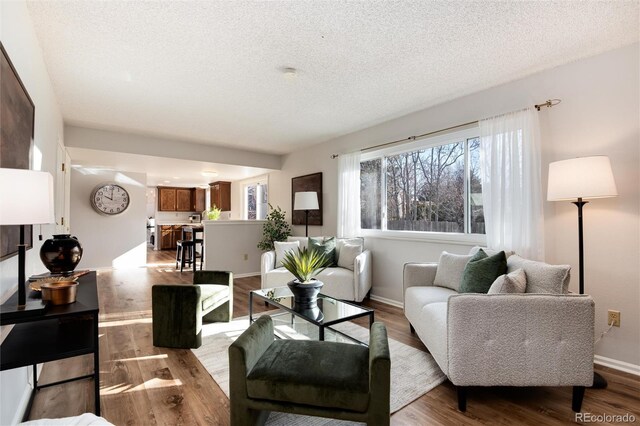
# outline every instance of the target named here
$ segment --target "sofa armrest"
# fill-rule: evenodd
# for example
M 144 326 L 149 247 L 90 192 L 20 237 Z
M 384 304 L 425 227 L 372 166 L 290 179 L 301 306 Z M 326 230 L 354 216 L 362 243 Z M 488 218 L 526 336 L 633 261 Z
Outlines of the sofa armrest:
M 229 366 L 230 396 L 243 398 L 247 398 L 246 379 L 248 374 L 274 340 L 274 330 L 272 321 L 269 315 L 264 315 L 259 318 L 252 324 L 230 345 L 228 350 Z
M 403 270 L 403 298 L 407 288 L 414 286 L 432 286 L 435 278 L 438 264 L 436 263 L 405 263 Z
M 365 250 L 354 259 L 354 301 L 361 302 L 370 290 L 372 286 L 372 263 L 370 250 Z
M 276 259 L 275 251 L 271 250 L 273 251 L 268 251 L 263 253 L 261 257 L 261 288 L 265 288 L 266 282 L 266 274 L 271 271 L 275 269 L 275 257 Z
M 162 346 L 188 348 L 193 347 L 199 347 L 201 343 L 202 315 L 201 292 L 199 285 L 165 284 L 154 284 L 152 288 L 152 325 L 154 340 L 154 345 Z
M 370 405 L 378 407 L 377 410 L 382 409 L 383 412 L 386 403 L 386 413 L 389 413 L 390 373 L 391 362 L 389 346 L 386 327 L 382 322 L 375 322 L 370 329 L 369 350 L 369 358 L 370 390 L 371 398 Z
M 591 386 L 593 378 L 594 338 L 594 301 L 587 295 L 525 294 L 497 294 L 491 295 L 463 294 L 451 296 L 448 302 L 447 334 L 448 356 L 448 375 L 454 385 L 465 386 Z

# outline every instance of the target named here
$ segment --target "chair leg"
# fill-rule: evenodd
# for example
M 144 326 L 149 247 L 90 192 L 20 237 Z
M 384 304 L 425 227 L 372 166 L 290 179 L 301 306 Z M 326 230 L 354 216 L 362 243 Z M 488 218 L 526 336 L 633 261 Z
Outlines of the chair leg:
M 181 250 L 181 259 L 180 268 L 180 272 L 183 272 L 184 266 L 185 268 L 186 256 L 186 252 L 188 252 L 188 246 L 186 250 L 183 247 Z
M 464 412 L 466 411 L 467 393 L 467 387 L 457 386 L 458 407 L 459 411 Z
M 582 404 L 585 391 L 585 387 L 583 386 L 575 386 L 573 387 L 572 410 L 575 412 L 580 412 Z
M 178 245 L 176 248 L 176 264 L 175 269 L 178 269 L 180 261 L 181 261 L 181 256 L 182 246 Z

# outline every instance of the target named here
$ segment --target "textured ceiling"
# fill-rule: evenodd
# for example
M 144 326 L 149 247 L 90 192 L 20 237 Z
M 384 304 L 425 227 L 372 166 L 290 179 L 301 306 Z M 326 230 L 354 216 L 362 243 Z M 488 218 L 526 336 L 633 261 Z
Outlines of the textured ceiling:
M 282 154 L 391 119 L 456 97 L 522 77 L 531 73 L 638 41 L 638 1 L 462 2 L 339 2 L 155 1 L 151 2 L 95 1 L 28 1 L 28 5 L 65 121 L 73 124 L 137 132 Z M 298 78 L 286 79 L 281 71 L 284 66 L 298 68 Z

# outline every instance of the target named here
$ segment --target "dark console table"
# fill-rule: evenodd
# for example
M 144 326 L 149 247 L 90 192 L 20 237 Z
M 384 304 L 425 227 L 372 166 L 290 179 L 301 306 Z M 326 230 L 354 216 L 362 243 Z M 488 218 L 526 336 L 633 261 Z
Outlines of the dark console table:
M 93 378 L 95 397 L 95 414 L 100 416 L 98 318 L 99 308 L 97 290 L 96 271 L 78 278 L 77 301 L 69 305 L 47 306 L 43 313 L 29 316 L 16 317 L 3 320 L 0 325 L 16 324 L 0 346 L 0 371 L 32 365 L 33 369 L 34 386 L 27 410 L 28 414 L 36 392 L 43 388 L 82 379 Z M 93 353 L 94 371 L 90 374 L 41 385 L 37 384 L 37 364 Z M 4 303 L 8 306 L 15 306 L 17 302 L 17 293 Z

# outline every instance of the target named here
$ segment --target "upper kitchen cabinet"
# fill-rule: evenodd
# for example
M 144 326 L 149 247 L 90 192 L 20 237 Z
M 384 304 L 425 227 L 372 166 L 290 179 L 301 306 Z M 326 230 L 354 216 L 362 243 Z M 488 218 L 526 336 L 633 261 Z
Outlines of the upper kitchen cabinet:
M 158 211 L 176 211 L 177 203 L 177 197 L 176 188 L 164 187 L 158 187 Z
M 176 211 L 187 212 L 194 211 L 192 201 L 192 196 L 193 188 L 176 188 Z
M 231 182 L 219 181 L 217 182 L 210 183 L 210 191 L 211 205 L 219 208 L 223 211 L 231 211 Z
M 201 188 L 195 188 L 193 191 L 193 197 L 194 211 L 199 213 L 205 210 L 206 206 L 206 190 Z

